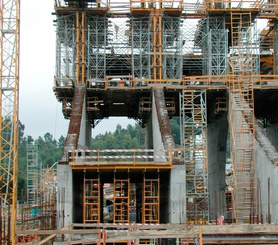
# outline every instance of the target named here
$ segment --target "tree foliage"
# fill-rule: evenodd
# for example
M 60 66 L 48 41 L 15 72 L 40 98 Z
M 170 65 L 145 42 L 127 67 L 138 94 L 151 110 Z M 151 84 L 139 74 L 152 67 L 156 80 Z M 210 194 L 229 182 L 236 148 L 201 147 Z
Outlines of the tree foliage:
M 34 139 L 30 136 L 25 136 L 24 133 L 25 126 L 19 121 L 18 140 L 19 145 L 18 152 L 18 196 L 20 201 L 22 201 L 26 198 L 27 180 L 27 144 L 30 143 L 38 145 L 38 161 L 39 169 L 44 168 L 47 166 L 51 166 L 56 162 L 61 159 L 63 147 L 65 143 L 65 137 L 61 136 L 58 141 L 54 139 L 53 134 L 47 133 L 42 137 L 37 138 L 39 139 Z
M 19 175 L 18 177 L 19 199 L 24 200 L 26 196 L 27 181 L 27 144 L 29 143 L 38 144 L 38 157 L 39 169 L 44 168 L 53 164 L 61 159 L 62 155 L 63 148 L 65 143 L 65 137 L 61 136 L 57 141 L 51 133 L 45 133 L 43 137 L 39 137 L 36 139 L 34 139 L 30 136 L 25 136 L 24 133 L 25 125 L 19 122 L 19 136 L 18 143 L 19 141 L 18 158 Z M 127 128 L 123 128 L 121 125 L 117 125 L 115 132 L 107 132 L 103 134 L 99 134 L 92 139 L 92 149 L 141 149 L 145 147 L 145 134 L 144 129 L 142 129 L 140 125 L 137 124 L 133 126 L 128 124 Z M 179 118 L 173 118 L 170 122 L 171 127 L 173 134 L 175 142 L 178 146 L 180 143 L 180 133 Z
M 114 133 L 110 132 L 105 132 L 107 133 L 97 135 L 92 140 L 92 148 L 95 149 L 135 149 L 144 148 L 145 138 L 145 133 L 141 126 L 137 124 L 133 126 L 129 124 L 126 128 L 122 128 L 122 126 L 118 124 Z M 180 145 L 180 122 L 179 118 L 174 118 L 170 120 L 170 124 L 172 131 L 174 139 L 176 145 Z
M 144 133 L 140 126 L 137 123 L 135 126 L 129 125 L 128 124 L 127 128 L 122 128 L 122 126 L 118 124 L 114 133 L 111 132 L 107 132 L 103 134 L 100 134 L 96 136 L 92 140 L 92 149 L 135 149 L 144 148 Z

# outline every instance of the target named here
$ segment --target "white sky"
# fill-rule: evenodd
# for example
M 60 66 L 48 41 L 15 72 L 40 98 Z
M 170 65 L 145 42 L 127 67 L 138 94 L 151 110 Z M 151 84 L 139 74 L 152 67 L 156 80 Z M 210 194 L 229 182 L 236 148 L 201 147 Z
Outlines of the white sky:
M 52 89 L 53 85 L 53 79 L 55 72 L 55 29 L 53 25 L 54 16 L 50 13 L 54 12 L 54 0 L 43 0 L 39 1 L 29 0 L 22 0 L 21 4 L 20 55 L 20 66 L 19 119 L 25 126 L 25 135 L 30 135 L 35 139 L 43 135 L 48 132 L 52 134 L 57 139 L 62 135 L 66 136 L 69 120 L 64 119 L 62 113 L 61 104 L 57 102 Z M 93 136 L 106 131 L 114 131 L 118 123 L 125 127 L 129 124 L 134 124 L 135 120 L 128 120 L 124 118 L 116 118 L 112 119 L 104 119 L 93 131 Z

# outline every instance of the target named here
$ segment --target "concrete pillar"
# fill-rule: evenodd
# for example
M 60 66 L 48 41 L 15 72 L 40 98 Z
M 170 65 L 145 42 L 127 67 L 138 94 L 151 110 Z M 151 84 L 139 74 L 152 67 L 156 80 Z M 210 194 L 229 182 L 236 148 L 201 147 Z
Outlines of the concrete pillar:
M 86 99 L 85 97 L 83 104 L 82 113 L 80 129 L 78 145 L 82 148 L 90 148 L 91 140 L 91 125 L 88 119 L 87 120 L 86 105 Z
M 58 229 L 62 229 L 61 228 L 70 226 L 73 222 L 73 195 L 71 189 L 72 191 L 73 186 L 72 171 L 70 167 L 67 162 L 60 162 L 62 163 L 58 163 L 57 170 L 57 174 L 58 178 L 57 183 L 57 187 L 59 191 L 60 195 L 60 202 L 57 202 L 57 212 L 60 221 L 58 225 Z
M 223 191 L 225 191 L 226 184 L 225 181 L 226 149 L 228 128 L 227 114 L 225 114 L 213 119 L 207 126 L 207 141 L 208 163 L 208 179 L 209 195 L 210 215 L 210 219 L 215 220 L 216 216 L 225 215 L 225 202 L 223 199 Z
M 171 170 L 170 177 L 170 192 L 169 219 L 169 223 L 185 223 L 186 221 L 186 215 L 185 217 L 186 209 L 185 211 L 186 203 L 186 192 L 185 171 L 185 165 L 177 165 Z
M 151 114 L 152 126 L 152 131 L 153 145 L 153 149 L 156 150 L 163 150 L 165 149 L 162 138 L 161 129 L 158 119 L 157 110 L 157 106 L 156 108 L 154 93 L 152 95 L 152 110 Z

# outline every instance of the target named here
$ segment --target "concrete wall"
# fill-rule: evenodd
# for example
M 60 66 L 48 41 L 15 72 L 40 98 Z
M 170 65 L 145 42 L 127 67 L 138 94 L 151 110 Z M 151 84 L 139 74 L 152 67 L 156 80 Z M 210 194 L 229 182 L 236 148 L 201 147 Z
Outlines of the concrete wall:
M 258 203 L 260 207 L 262 203 L 262 208 L 261 212 L 263 217 L 263 222 L 266 223 L 266 219 L 268 212 L 268 178 L 270 178 L 270 205 L 271 223 L 278 223 L 278 197 L 277 193 L 278 179 L 278 166 L 273 164 L 271 160 L 268 157 L 266 153 L 256 141 L 256 163 L 257 169 L 256 173 L 259 181 L 261 190 L 259 194 Z
M 208 163 L 208 179 L 209 195 L 210 217 L 213 220 L 221 215 L 226 216 L 224 208 L 225 204 L 222 197 L 220 193 L 225 190 L 225 176 L 226 154 L 226 147 L 227 141 L 228 127 L 227 114 L 223 114 L 225 115 L 220 115 L 207 125 L 207 141 Z
M 277 151 L 278 149 L 278 123 L 273 123 L 267 126 L 269 127 L 266 128 L 266 132 L 268 137 L 272 144 L 276 149 Z
M 186 192 L 185 171 L 185 165 L 177 165 L 171 170 L 170 177 L 170 190 L 169 211 L 169 222 L 172 223 L 185 223 L 186 221 L 185 209 L 186 205 Z
M 57 206 L 57 213 L 59 216 L 58 230 L 64 227 L 67 227 L 73 223 L 73 199 L 72 190 L 73 188 L 72 171 L 67 163 L 59 163 L 57 167 L 57 187 L 59 191 L 60 195 L 60 203 L 58 199 Z

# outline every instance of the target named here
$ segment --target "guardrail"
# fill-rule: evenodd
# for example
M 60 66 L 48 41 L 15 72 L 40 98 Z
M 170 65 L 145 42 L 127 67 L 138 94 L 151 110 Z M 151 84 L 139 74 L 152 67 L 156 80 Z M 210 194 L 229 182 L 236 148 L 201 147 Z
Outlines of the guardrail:
M 278 75 L 211 75 L 205 76 L 186 76 L 182 79 L 142 79 L 134 78 L 131 76 L 108 76 L 102 80 L 100 79 L 96 80 L 92 79 L 87 81 L 87 89 L 101 89 L 105 90 L 114 89 L 148 89 L 159 86 L 163 87 L 167 87 L 177 89 L 206 89 L 210 90 L 217 89 L 224 89 L 228 88 L 233 85 L 233 82 L 238 81 L 245 81 L 256 89 L 278 89 Z M 55 77 L 54 82 L 54 88 L 67 88 L 74 87 L 74 83 L 72 79 L 64 79 L 60 80 L 59 78 Z
M 145 164 L 143 163 L 149 164 L 150 162 L 157 163 L 162 163 L 172 165 L 174 161 L 182 161 L 182 150 L 179 148 L 176 149 L 164 150 L 142 149 L 116 149 L 94 150 L 84 150 L 80 149 L 69 151 L 67 155 L 68 157 L 68 161 L 74 165 L 74 163 L 79 163 L 86 162 L 86 164 L 91 163 L 92 165 L 96 164 L 97 165 L 103 163 L 102 162 L 116 164 L 114 163 L 125 164 L 125 163 L 132 164 Z
M 101 8 L 107 8 L 110 13 L 114 14 L 121 13 L 125 14 L 129 13 L 130 9 L 149 9 L 153 8 L 158 9 L 164 9 L 171 8 L 182 9 L 185 14 L 205 14 L 208 10 L 219 9 L 234 9 L 238 8 L 255 9 L 259 9 L 263 12 L 268 12 L 266 13 L 277 11 L 278 3 L 265 0 L 208 0 L 204 1 L 200 0 L 191 0 L 187 1 L 177 0 L 126 0 L 119 1 L 100 0 L 89 0 L 84 2 L 86 9 Z M 54 6 L 57 8 L 71 8 L 80 7 L 78 1 L 58 0 L 54 0 Z

